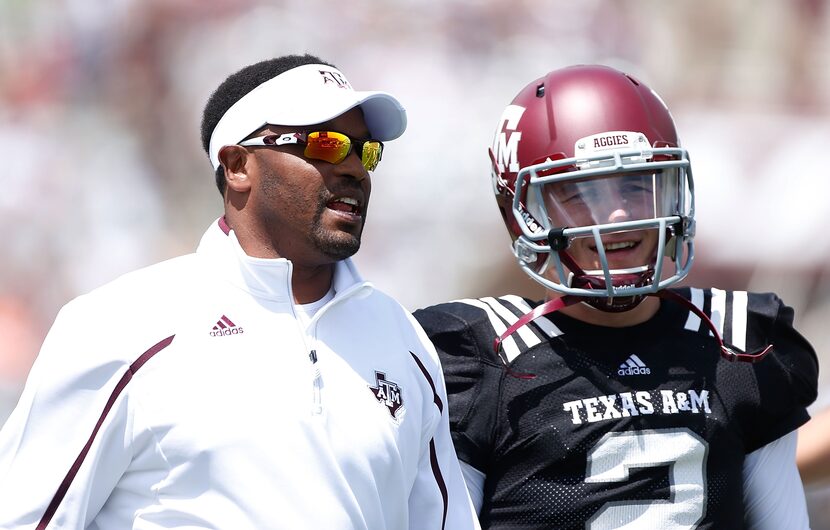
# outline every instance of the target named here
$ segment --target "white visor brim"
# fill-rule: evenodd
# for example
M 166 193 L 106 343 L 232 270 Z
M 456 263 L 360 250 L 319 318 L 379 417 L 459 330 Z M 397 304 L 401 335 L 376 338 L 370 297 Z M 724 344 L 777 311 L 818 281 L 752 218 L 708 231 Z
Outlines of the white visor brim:
M 268 124 L 287 126 L 303 126 L 319 124 L 331 120 L 355 107 L 360 106 L 372 140 L 391 141 L 402 135 L 406 128 L 407 120 L 405 109 L 397 99 L 389 93 L 378 91 L 355 91 L 342 73 L 334 67 L 318 64 L 310 64 L 291 69 L 263 83 L 234 103 L 222 117 L 212 132 L 209 147 L 209 157 L 215 170 L 219 167 L 219 151 L 224 146 L 237 144 L 252 133 Z

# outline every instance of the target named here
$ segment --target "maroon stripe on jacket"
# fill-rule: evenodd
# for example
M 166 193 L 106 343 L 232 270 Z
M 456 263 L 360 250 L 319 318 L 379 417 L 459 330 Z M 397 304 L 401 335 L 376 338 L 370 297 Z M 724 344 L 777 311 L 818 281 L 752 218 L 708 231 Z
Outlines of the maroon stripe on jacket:
M 448 509 L 448 492 L 439 464 L 434 439 L 430 439 L 430 464 L 437 484 L 442 496 L 443 506 L 442 530 L 445 528 Z M 433 379 L 419 358 L 412 352 L 410 353 L 432 389 L 434 402 L 438 408 L 439 412 L 443 413 L 443 405 L 441 400 L 437 393 Z
M 439 411 L 443 413 L 443 405 L 441 400 L 436 391 L 434 382 L 431 376 L 419 358 L 412 352 L 410 353 L 416 362 L 422 373 L 427 380 L 433 391 L 434 401 L 436 405 L 439 409 Z
M 442 496 L 443 504 L 442 530 L 445 528 L 448 509 L 448 495 L 447 488 L 440 469 L 437 457 L 437 453 L 435 447 L 434 439 L 430 439 L 430 461 L 434 476 Z
M 175 335 L 171 335 L 156 344 L 146 351 L 130 365 L 113 390 L 87 442 L 81 451 L 57 490 L 38 525 L 35 530 L 45 530 L 65 496 L 72 482 L 75 478 L 95 439 L 102 425 L 117 399 L 135 374 L 148 360 L 171 344 Z

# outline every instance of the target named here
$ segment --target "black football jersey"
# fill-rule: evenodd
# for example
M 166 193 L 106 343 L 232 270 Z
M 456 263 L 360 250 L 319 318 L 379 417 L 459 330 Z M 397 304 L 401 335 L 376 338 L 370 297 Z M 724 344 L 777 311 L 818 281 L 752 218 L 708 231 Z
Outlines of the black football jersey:
M 817 390 L 817 358 L 810 344 L 792 327 L 793 311 L 774 295 L 690 288 L 675 290 L 707 313 L 726 341 L 750 352 L 772 343 L 774 349 L 760 363 L 731 363 L 721 358 L 716 341 L 700 318 L 678 303 L 663 299 L 658 313 L 647 322 L 631 327 L 615 328 L 590 325 L 556 311 L 521 328 L 502 343 L 508 365 L 494 351 L 494 340 L 522 315 L 541 303 L 513 296 L 455 301 L 420 310 L 414 314 L 439 350 L 447 385 L 452 433 L 459 458 L 486 474 L 481 520 L 484 529 L 743 529 L 743 466 L 745 455 L 796 429 L 810 418 L 805 407 L 815 399 Z

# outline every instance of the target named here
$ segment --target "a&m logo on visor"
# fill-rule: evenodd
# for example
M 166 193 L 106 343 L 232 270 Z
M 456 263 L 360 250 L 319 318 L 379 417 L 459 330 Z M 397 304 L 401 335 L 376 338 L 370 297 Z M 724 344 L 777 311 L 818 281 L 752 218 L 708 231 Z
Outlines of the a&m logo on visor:
M 376 383 L 376 387 L 369 387 L 379 402 L 387 407 L 392 417 L 396 419 L 400 408 L 403 406 L 402 397 L 402 392 L 399 386 L 395 383 L 386 379 L 386 373 L 375 371 Z
M 341 73 L 333 71 L 327 70 L 318 70 L 318 71 L 322 77 L 324 85 L 328 84 L 332 84 L 339 88 L 348 89 L 352 89 L 350 84 L 345 77 Z

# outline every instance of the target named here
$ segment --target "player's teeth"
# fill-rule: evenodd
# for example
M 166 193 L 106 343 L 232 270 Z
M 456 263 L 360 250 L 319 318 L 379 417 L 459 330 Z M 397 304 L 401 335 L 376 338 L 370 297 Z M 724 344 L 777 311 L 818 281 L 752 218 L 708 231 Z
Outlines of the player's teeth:
M 632 247 L 635 245 L 631 242 L 620 242 L 616 243 L 612 243 L 604 244 L 603 246 L 606 251 Z
M 340 198 L 339 201 L 353 206 L 357 206 L 358 204 L 357 200 L 350 198 Z

